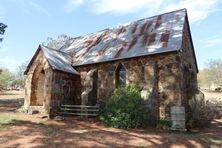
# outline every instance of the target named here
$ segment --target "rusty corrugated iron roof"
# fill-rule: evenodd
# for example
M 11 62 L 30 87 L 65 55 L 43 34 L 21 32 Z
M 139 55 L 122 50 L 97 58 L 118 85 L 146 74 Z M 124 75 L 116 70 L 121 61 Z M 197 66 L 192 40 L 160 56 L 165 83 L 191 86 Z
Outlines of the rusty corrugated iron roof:
M 153 54 L 166 52 L 179 50 L 182 45 L 182 36 L 184 23 L 186 14 L 186 9 L 180 10 L 152 17 L 136 21 L 125 25 L 121 25 L 114 28 L 109 28 L 98 32 L 72 39 L 68 40 L 64 46 L 59 50 L 69 54 L 72 58 L 72 66 L 81 65 L 108 61 L 111 60 L 120 59 Z

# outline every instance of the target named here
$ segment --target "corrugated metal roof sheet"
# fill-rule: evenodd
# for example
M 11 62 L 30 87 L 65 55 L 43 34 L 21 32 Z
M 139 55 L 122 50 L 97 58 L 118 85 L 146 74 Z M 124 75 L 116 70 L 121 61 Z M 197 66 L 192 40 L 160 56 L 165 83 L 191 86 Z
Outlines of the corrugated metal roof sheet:
M 127 58 L 158 53 L 161 53 L 171 51 L 175 51 L 180 49 L 182 45 L 182 36 L 184 23 L 186 14 L 186 9 L 180 10 L 164 14 L 148 18 L 133 22 L 126 25 L 121 25 L 115 28 L 111 28 L 87 35 L 76 38 L 70 39 L 60 50 L 69 54 L 72 58 L 72 62 L 73 66 L 107 61 L 111 60 Z
M 52 67 L 53 69 L 66 72 L 68 73 L 75 74 L 79 75 L 79 74 L 71 65 L 72 58 L 66 53 L 56 50 L 40 45 L 41 48 L 45 57 L 46 57 L 49 63 Z

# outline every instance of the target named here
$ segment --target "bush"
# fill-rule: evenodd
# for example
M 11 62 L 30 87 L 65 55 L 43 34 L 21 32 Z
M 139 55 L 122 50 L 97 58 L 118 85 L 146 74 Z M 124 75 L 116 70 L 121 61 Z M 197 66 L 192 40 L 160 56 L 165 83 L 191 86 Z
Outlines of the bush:
M 121 87 L 117 88 L 111 98 L 107 103 L 100 113 L 99 118 L 101 122 L 109 126 L 111 126 L 117 128 L 134 128 L 147 126 L 150 123 L 151 119 L 150 112 L 147 107 L 144 106 L 142 102 L 143 102 L 142 98 L 141 98 L 139 89 L 135 86 L 127 85 L 129 86 Z
M 158 122 L 157 127 L 161 129 L 165 129 L 163 130 L 168 129 L 171 127 L 171 121 L 163 119 L 160 119 Z
M 222 98 L 211 98 L 207 100 L 206 103 L 209 107 L 210 106 L 213 112 L 214 118 L 216 119 L 220 119 L 222 116 Z
M 205 127 L 209 127 L 214 116 L 212 108 L 210 106 L 206 105 L 204 101 L 200 100 L 191 100 L 190 102 L 190 106 L 191 112 L 190 119 L 189 121 L 192 126 L 193 127 L 197 127 L 201 128 Z

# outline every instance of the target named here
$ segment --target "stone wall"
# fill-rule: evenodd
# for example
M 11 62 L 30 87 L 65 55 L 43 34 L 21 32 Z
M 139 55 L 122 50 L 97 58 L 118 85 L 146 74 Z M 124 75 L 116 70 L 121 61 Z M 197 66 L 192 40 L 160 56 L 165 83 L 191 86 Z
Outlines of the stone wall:
M 181 89 L 180 84 L 181 80 L 179 67 L 180 63 L 180 60 L 178 54 L 174 56 L 167 56 L 158 60 L 158 82 L 159 106 L 159 113 L 160 119 L 165 119 L 169 120 L 170 118 L 170 107 L 173 106 L 177 105 L 181 105 Z
M 188 26 L 187 22 L 185 22 L 183 36 L 183 42 L 182 44 L 183 50 L 180 54 L 181 62 L 180 68 L 181 72 L 181 80 L 182 98 L 182 105 L 185 106 L 186 113 L 190 113 L 189 112 L 189 100 L 193 98 L 195 98 L 195 96 L 198 92 L 198 88 L 197 77 L 198 70 L 196 64 L 194 52 L 191 41 L 190 37 L 190 33 L 188 30 Z M 189 116 L 190 115 L 186 114 L 186 117 L 188 121 Z
M 169 106 L 181 104 L 181 92 L 180 83 L 181 77 L 179 68 L 180 64 L 179 56 L 176 52 L 174 53 L 167 53 L 159 55 L 147 56 L 128 59 L 124 59 L 120 60 L 94 64 L 82 66 L 74 67 L 80 74 L 82 86 L 81 93 L 83 92 L 84 88 L 83 88 L 86 76 L 89 71 L 93 69 L 97 69 L 97 101 L 106 101 L 110 97 L 114 90 L 117 86 L 116 71 L 121 63 L 125 67 L 127 80 L 126 81 L 127 84 L 134 84 L 141 87 L 141 94 L 144 98 L 146 104 L 151 108 L 153 113 L 159 118 L 159 112 L 161 118 L 169 118 Z
M 51 90 L 52 82 L 52 76 L 53 72 L 47 61 L 42 52 L 43 51 L 39 51 L 39 52 L 36 56 L 32 62 L 32 64 L 30 67 L 28 72 L 27 73 L 25 83 L 25 92 L 24 109 L 28 110 L 30 107 L 31 106 L 42 106 L 43 109 L 42 112 L 49 113 L 50 111 Z M 40 78 L 41 75 L 45 75 L 41 77 Z
M 62 72 L 58 71 L 54 71 L 53 76 L 52 84 L 51 101 L 52 114 L 56 114 L 61 104 L 72 104 L 72 105 L 81 103 L 80 94 L 77 92 L 81 91 L 79 90 L 80 86 L 80 76 Z

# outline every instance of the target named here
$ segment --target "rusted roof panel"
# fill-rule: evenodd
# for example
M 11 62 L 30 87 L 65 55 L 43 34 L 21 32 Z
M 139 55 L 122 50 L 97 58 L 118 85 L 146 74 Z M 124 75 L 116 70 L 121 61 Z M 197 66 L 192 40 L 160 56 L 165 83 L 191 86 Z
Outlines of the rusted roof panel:
M 133 22 L 126 25 L 122 25 L 112 28 L 107 29 L 94 33 L 76 38 L 70 39 L 60 50 L 69 54 L 72 58 L 72 65 L 74 66 L 107 61 L 111 60 L 127 58 L 139 56 L 178 50 L 182 47 L 182 39 L 183 27 L 185 19 L 186 13 L 186 9 L 180 10 L 164 14 L 148 18 Z
M 40 45 L 40 46 L 42 50 L 44 55 L 53 69 L 69 73 L 79 75 L 79 74 L 71 65 L 71 60 L 72 62 L 71 56 L 66 53 L 56 50 Z

